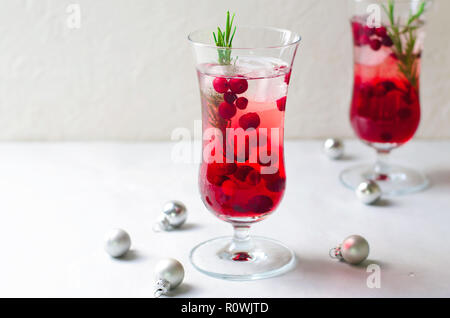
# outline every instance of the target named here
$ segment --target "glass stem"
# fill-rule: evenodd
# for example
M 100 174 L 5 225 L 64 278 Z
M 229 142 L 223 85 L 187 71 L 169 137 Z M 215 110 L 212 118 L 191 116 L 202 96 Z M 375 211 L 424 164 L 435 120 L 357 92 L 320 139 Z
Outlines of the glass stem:
M 227 252 L 233 260 L 238 261 L 248 261 L 252 259 L 252 252 L 254 248 L 253 242 L 249 234 L 250 226 L 246 225 L 237 225 L 233 224 L 234 234 L 231 242 L 227 248 Z
M 391 150 L 377 150 L 377 155 L 375 164 L 374 168 L 375 176 L 375 180 L 383 180 L 387 179 L 390 171 L 389 160 L 388 162 L 390 151 Z
M 250 226 L 234 225 L 233 226 L 234 231 L 233 236 L 233 241 L 237 244 L 246 244 L 244 243 L 250 240 L 249 230 L 250 232 Z

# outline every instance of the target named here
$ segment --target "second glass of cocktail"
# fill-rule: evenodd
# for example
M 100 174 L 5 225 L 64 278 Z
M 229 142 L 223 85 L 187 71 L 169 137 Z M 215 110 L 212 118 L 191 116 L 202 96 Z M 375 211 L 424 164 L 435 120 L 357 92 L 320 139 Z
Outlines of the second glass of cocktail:
M 342 182 L 351 189 L 355 189 L 363 180 L 370 179 L 378 182 L 384 194 L 395 195 L 413 192 L 424 189 L 428 184 L 427 178 L 419 172 L 412 169 L 390 164 L 387 160 L 389 153 L 412 139 L 419 125 L 421 114 L 419 92 L 421 59 L 424 39 L 424 14 L 431 2 L 424 0 L 350 0 L 352 14 L 351 23 L 354 46 L 354 85 L 350 113 L 350 117 L 352 128 L 360 139 L 376 150 L 378 156 L 375 164 L 353 167 L 342 172 L 340 177 Z
M 199 244 L 191 251 L 191 261 L 198 270 L 213 277 L 235 280 L 259 279 L 278 275 L 292 268 L 295 262 L 294 252 L 279 242 L 261 237 L 249 237 L 249 229 L 253 223 L 263 220 L 277 208 L 284 193 L 286 181 L 283 146 L 285 106 L 292 65 L 300 39 L 298 35 L 287 30 L 259 27 L 244 27 L 232 28 L 233 18 L 228 16 L 225 30 L 204 29 L 192 33 L 188 36 L 196 59 L 202 106 L 203 144 L 203 159 L 200 167 L 199 184 L 202 199 L 206 207 L 222 220 L 231 223 L 234 229 L 234 236 L 216 238 Z

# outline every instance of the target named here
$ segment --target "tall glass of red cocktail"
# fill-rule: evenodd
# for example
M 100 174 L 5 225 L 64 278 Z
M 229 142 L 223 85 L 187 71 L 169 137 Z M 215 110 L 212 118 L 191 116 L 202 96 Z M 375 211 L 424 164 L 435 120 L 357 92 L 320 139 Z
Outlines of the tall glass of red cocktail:
M 238 27 L 231 46 L 218 47 L 213 36 L 214 29 L 203 29 L 190 34 L 189 39 L 194 51 L 201 98 L 203 134 L 203 159 L 200 167 L 199 182 L 201 196 L 205 206 L 219 218 L 231 224 L 234 229 L 234 236 L 216 238 L 202 243 L 195 247 L 191 254 L 191 260 L 195 267 L 202 272 L 215 277 L 233 280 L 243 280 L 263 278 L 280 274 L 291 268 L 295 260 L 293 252 L 281 243 L 267 238 L 249 236 L 250 225 L 264 219 L 276 209 L 283 197 L 286 181 L 283 145 L 285 106 L 292 65 L 300 38 L 297 34 L 286 30 L 260 27 Z
M 420 0 L 350 0 L 352 8 L 351 27 L 354 45 L 354 83 L 350 114 L 352 128 L 361 140 L 376 150 L 378 158 L 374 165 L 366 165 L 350 168 L 341 174 L 341 181 L 353 190 L 365 179 L 377 180 L 384 194 L 397 195 L 421 190 L 427 186 L 428 182 L 425 176 L 414 170 L 387 163 L 387 157 L 391 151 L 403 145 L 412 139 L 418 128 L 421 116 L 420 101 L 420 76 L 424 34 L 424 15 L 430 1 Z

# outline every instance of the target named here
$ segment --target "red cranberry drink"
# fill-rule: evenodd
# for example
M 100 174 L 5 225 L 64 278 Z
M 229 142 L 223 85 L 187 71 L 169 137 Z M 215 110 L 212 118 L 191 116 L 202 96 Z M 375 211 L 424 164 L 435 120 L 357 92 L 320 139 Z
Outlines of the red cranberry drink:
M 369 179 L 377 182 L 384 195 L 397 195 L 411 193 L 425 189 L 429 184 L 427 178 L 420 172 L 414 169 L 390 163 L 388 159 L 390 152 L 410 141 L 417 131 L 421 117 L 419 90 L 420 86 L 421 60 L 425 35 L 425 14 L 431 2 L 427 0 L 348 0 L 353 10 L 350 20 L 354 46 L 354 79 L 353 96 L 350 109 L 350 119 L 353 130 L 361 140 L 376 151 L 377 156 L 374 164 L 365 164 L 348 168 L 340 174 L 340 179 L 344 185 L 353 190 L 357 189 L 361 183 Z
M 286 179 L 283 150 L 284 115 L 291 70 L 300 39 L 299 35 L 288 30 L 264 27 L 237 27 L 233 25 L 235 15 L 227 13 L 225 28 L 207 28 L 192 32 L 189 37 L 195 57 L 202 105 L 203 141 L 199 180 L 201 196 L 205 206 L 219 218 L 229 223 L 233 228 L 233 236 L 212 238 L 197 245 L 190 253 L 190 260 L 197 270 L 213 277 L 232 280 L 252 280 L 276 276 L 293 268 L 296 259 L 293 251 L 278 241 L 263 237 L 251 237 L 249 231 L 252 224 L 262 220 L 276 209 L 284 194 Z
M 203 128 L 204 133 L 203 160 L 200 169 L 200 190 L 205 205 L 219 217 L 230 222 L 247 219 L 254 221 L 259 220 L 273 211 L 281 201 L 284 192 L 286 178 L 283 155 L 283 133 L 286 98 L 291 69 L 279 59 L 240 57 L 235 65 L 202 64 L 197 67 L 201 93 Z
M 395 52 L 394 44 L 387 31 L 385 26 L 370 28 L 358 18 L 353 18 L 352 27 L 354 39 L 354 55 L 355 59 L 354 72 L 354 89 L 350 115 L 352 127 L 360 138 L 369 143 L 386 143 L 400 145 L 405 143 L 413 137 L 418 127 L 420 120 L 419 82 L 420 66 L 420 51 L 414 52 L 415 56 L 411 59 L 413 64 L 406 66 L 415 72 L 407 76 L 408 70 L 399 66 L 399 60 Z

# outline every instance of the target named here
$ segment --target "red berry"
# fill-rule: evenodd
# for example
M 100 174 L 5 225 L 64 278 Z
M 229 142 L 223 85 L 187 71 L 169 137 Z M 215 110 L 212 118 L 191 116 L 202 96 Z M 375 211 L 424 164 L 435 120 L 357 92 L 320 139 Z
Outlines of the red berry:
M 240 203 L 233 202 L 232 206 L 231 204 L 231 209 L 235 212 L 248 212 L 247 207 L 246 209 L 245 202 L 243 205 L 241 201 Z
M 236 94 L 241 94 L 245 92 L 248 88 L 248 83 L 246 79 L 240 78 L 234 78 L 229 81 L 229 86 L 232 92 Z
M 234 177 L 240 181 L 244 182 L 250 172 L 254 170 L 252 167 L 248 166 L 239 166 L 234 174 Z
M 410 108 L 403 107 L 405 108 L 403 108 L 399 109 L 397 114 L 400 119 L 408 119 L 410 116 L 411 118 L 412 112 Z
M 364 25 L 364 33 L 368 36 L 370 37 L 371 36 L 375 34 L 376 30 L 375 28 L 371 27 L 370 27 L 366 25 L 365 27 Z
M 363 26 L 361 23 L 357 22 L 352 22 L 352 28 L 354 40 L 355 45 L 358 46 L 368 45 L 370 42 L 370 38 L 374 33 L 375 35 L 375 29 L 367 26 Z
M 393 90 L 397 89 L 397 87 L 395 83 L 391 81 L 384 81 L 381 83 L 385 88 L 387 92 L 389 92 Z
M 227 92 L 229 88 L 229 84 L 227 79 L 222 77 L 216 77 L 213 81 L 213 86 L 215 90 L 219 93 L 225 93 Z
M 382 45 L 387 47 L 391 47 L 393 46 L 393 42 L 391 38 L 387 35 L 384 37 L 383 37 L 382 41 Z
M 236 99 L 235 103 L 236 107 L 242 110 L 246 108 L 248 104 L 248 99 L 244 97 L 240 97 Z
M 375 96 L 381 97 L 388 93 L 385 87 L 382 83 L 379 83 L 375 85 L 374 90 L 373 92 Z
M 234 93 L 230 92 L 225 92 L 223 96 L 224 100 L 225 101 L 230 104 L 233 104 L 234 102 L 237 98 L 237 97 Z
M 366 45 L 370 44 L 370 38 L 371 37 L 367 36 L 365 33 L 361 35 L 358 41 L 359 41 L 359 45 Z
M 356 22 L 352 22 L 352 27 L 353 35 L 355 43 L 359 44 L 359 40 L 361 36 L 364 32 L 363 27 L 360 23 Z
M 258 114 L 253 112 L 252 112 L 244 115 L 239 118 L 239 125 L 245 130 L 252 128 L 256 129 L 260 124 L 260 118 Z
M 384 81 L 376 84 L 373 90 L 373 94 L 378 97 L 383 96 L 391 91 L 397 89 L 396 84 L 390 81 Z
M 380 40 L 376 39 L 372 40 L 370 40 L 370 44 L 371 48 L 375 51 L 377 51 L 381 48 L 382 42 Z
M 221 187 L 224 194 L 228 196 L 233 196 L 236 190 L 237 186 L 234 182 L 230 180 L 225 180 L 227 181 L 224 181 Z
M 271 174 L 263 174 L 261 175 L 263 179 L 267 182 L 271 182 L 276 180 L 280 178 L 280 173 L 278 170 L 278 172 Z
M 233 174 L 236 169 L 236 164 L 232 163 L 230 164 L 210 163 L 212 164 L 208 164 L 206 174 L 207 180 L 214 185 L 219 186 L 225 181 L 229 179 L 229 178 L 224 175 L 231 174 Z
M 224 119 L 230 119 L 236 114 L 237 110 L 235 105 L 227 103 L 228 102 L 222 102 L 219 106 L 219 112 L 220 116 Z
M 267 179 L 266 182 L 266 187 L 269 191 L 274 192 L 281 192 L 285 189 L 286 179 L 284 178 L 279 177 L 269 181 Z
M 246 182 L 253 186 L 255 186 L 260 183 L 261 177 L 261 176 L 259 172 L 255 170 L 253 170 L 247 175 L 246 180 Z
M 363 83 L 356 87 L 356 90 L 364 97 L 368 98 L 372 97 L 373 93 L 373 89 L 371 85 L 366 83 Z
M 375 34 L 380 37 L 383 38 L 387 35 L 387 31 L 386 27 L 382 26 L 383 27 L 379 27 L 375 29 Z
M 265 182 L 266 186 L 267 189 L 272 192 L 280 192 L 284 190 L 285 188 L 286 179 L 285 176 L 280 175 L 280 172 L 278 172 L 274 174 L 265 174 L 261 175 Z
M 224 182 L 229 179 L 228 177 L 219 175 L 209 175 L 208 173 L 207 177 L 208 181 L 212 184 L 216 186 L 221 186 L 223 183 Z
M 249 210 L 255 213 L 265 213 L 270 211 L 273 207 L 273 202 L 268 196 L 262 195 L 258 195 L 251 198 L 248 202 L 248 206 Z
M 234 173 L 236 171 L 237 167 L 236 163 L 223 163 L 221 164 L 220 165 L 220 169 L 219 169 L 222 173 L 226 175 L 230 175 Z
M 229 203 L 230 198 L 231 197 L 222 192 L 224 191 L 215 191 L 215 200 L 217 203 L 221 208 L 225 208 L 230 207 L 230 201 Z
M 286 105 L 287 96 L 285 96 L 277 100 L 277 108 L 281 111 L 285 111 Z
M 363 30 L 363 27 L 361 23 L 353 21 L 352 24 L 352 29 L 355 36 L 355 38 L 360 36 L 359 35 L 362 33 Z

